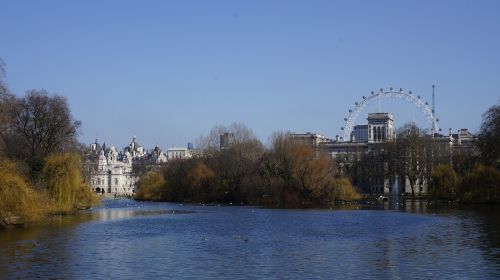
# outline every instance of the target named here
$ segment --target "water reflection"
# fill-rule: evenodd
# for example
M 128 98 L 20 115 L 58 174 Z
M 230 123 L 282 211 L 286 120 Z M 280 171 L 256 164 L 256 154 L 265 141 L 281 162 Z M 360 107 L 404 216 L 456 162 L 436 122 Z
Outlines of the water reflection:
M 149 278 L 228 279 L 255 278 L 321 278 L 325 279 L 344 278 L 357 278 L 404 279 L 410 277 L 449 279 L 463 278 L 486 279 L 500 276 L 499 208 L 437 208 L 420 201 L 406 201 L 398 206 L 399 211 L 361 210 L 303 210 L 263 209 L 248 207 L 206 207 L 190 205 L 138 203 L 127 200 L 106 202 L 102 208 L 94 209 L 89 216 L 75 223 L 65 221 L 41 227 L 0 232 L 0 274 L 7 278 L 23 278 L 36 276 L 43 278 L 109 279 Z M 390 203 L 381 207 L 391 209 Z
M 166 215 L 167 214 L 186 214 L 195 213 L 195 211 L 182 210 L 168 209 L 146 210 L 138 209 L 102 209 L 93 213 L 93 218 L 103 221 L 110 221 L 131 218 L 141 216 Z

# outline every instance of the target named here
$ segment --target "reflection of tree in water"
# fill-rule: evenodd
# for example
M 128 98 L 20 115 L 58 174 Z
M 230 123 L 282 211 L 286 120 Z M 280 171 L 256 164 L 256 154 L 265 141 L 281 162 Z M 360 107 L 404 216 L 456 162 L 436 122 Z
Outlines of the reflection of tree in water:
M 470 206 L 465 209 L 474 211 L 473 212 L 481 222 L 478 222 L 477 225 L 487 238 L 482 238 L 483 244 L 481 244 L 483 248 L 487 253 L 486 258 L 490 258 L 500 265 L 500 205 L 473 205 L 475 206 Z
M 83 212 L 78 214 L 66 216 L 54 216 L 43 222 L 43 224 L 34 224 L 22 229 L 12 229 L 0 231 L 0 276 L 8 279 L 13 278 L 25 279 L 34 277 L 34 275 L 43 279 L 67 279 L 75 278 L 74 272 L 70 268 L 70 264 L 74 263 L 78 263 L 78 260 L 72 260 L 72 246 L 79 246 L 75 242 L 75 237 L 79 230 L 77 226 L 96 218 L 91 212 Z
M 36 276 L 43 279 L 70 278 L 76 277 L 68 267 L 71 260 L 71 250 L 66 249 L 71 246 L 72 237 L 75 229 L 67 228 L 78 221 L 69 222 L 67 221 L 62 222 L 57 225 L 53 225 L 41 227 L 33 226 L 33 227 L 17 230 L 7 230 L 0 233 L 0 276 L 8 278 L 27 279 Z

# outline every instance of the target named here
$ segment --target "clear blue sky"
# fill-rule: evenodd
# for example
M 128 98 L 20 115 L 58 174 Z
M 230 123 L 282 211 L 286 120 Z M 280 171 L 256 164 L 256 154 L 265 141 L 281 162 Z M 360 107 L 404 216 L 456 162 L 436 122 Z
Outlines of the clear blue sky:
M 273 131 L 280 130 L 319 132 L 333 138 L 338 134 L 350 107 L 372 90 L 391 87 L 408 89 L 431 101 L 431 84 L 436 84 L 436 110 L 443 130 L 465 128 L 477 131 L 481 121 L 481 114 L 490 106 L 500 101 L 500 1 L 196 1 L 4 1 L 0 2 L 0 56 L 6 64 L 8 86 L 16 95 L 23 95 L 26 90 L 44 88 L 53 93 L 66 96 L 75 118 L 83 121 L 81 141 L 88 144 L 98 137 L 121 148 L 135 135 L 144 146 L 151 149 L 157 142 L 161 147 L 182 146 L 208 131 L 214 125 L 238 122 L 248 125 L 264 143 Z M 388 101 L 381 104 L 382 110 L 394 112 L 397 126 L 409 121 L 425 124 L 423 117 L 412 105 L 401 102 Z M 377 104 L 363 111 L 357 121 L 362 124 L 368 112 L 379 108 Z

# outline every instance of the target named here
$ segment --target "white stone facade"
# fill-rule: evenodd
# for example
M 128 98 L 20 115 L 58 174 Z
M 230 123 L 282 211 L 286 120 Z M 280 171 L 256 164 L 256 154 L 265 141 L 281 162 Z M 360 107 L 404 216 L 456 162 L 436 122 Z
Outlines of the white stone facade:
M 107 148 L 105 144 L 101 147 L 97 141 L 90 145 L 87 162 L 89 173 L 89 182 L 92 188 L 95 193 L 119 196 L 133 195 L 135 191 L 135 185 L 138 181 L 139 177 L 133 173 L 133 161 L 140 158 L 145 157 L 144 148 L 138 144 L 134 136 L 133 141 L 124 150 L 124 152 L 118 152 L 115 146 Z
M 168 148 L 167 151 L 167 160 L 181 159 L 185 159 L 192 158 L 192 153 L 190 149 L 186 148 L 178 148 L 174 147 L 172 148 Z
M 368 124 L 354 126 L 353 130 L 351 133 L 351 142 L 377 143 L 381 142 L 392 141 L 394 138 L 394 121 L 392 113 L 368 113 Z
M 87 152 L 86 169 L 88 173 L 86 180 L 89 182 L 94 192 L 105 195 L 120 196 L 132 196 L 135 192 L 135 186 L 140 176 L 134 172 L 134 166 L 158 167 L 169 160 L 192 158 L 192 150 L 187 148 L 169 148 L 165 154 L 158 145 L 148 153 L 137 141 L 135 136 L 132 141 L 119 153 L 115 146 L 106 147 L 106 144 L 100 145 L 97 140 L 91 144 Z
M 149 156 L 145 151 L 144 147 L 140 146 L 135 137 L 121 153 L 113 146 L 107 148 L 104 143 L 101 147 L 97 141 L 89 146 L 87 163 L 89 174 L 88 179 L 93 191 L 97 193 L 116 196 L 130 196 L 134 194 L 136 184 L 140 177 L 132 171 L 134 163 L 143 159 L 147 159 L 151 158 L 155 163 L 161 163 L 166 161 L 166 156 L 157 146 Z
M 91 176 L 90 182 L 94 191 L 101 194 L 128 195 L 134 194 L 135 184 L 139 178 L 132 173 L 132 162 L 130 154 L 128 152 L 121 158 L 115 147 L 112 146 L 109 151 L 101 150 L 99 153 L 97 167 Z

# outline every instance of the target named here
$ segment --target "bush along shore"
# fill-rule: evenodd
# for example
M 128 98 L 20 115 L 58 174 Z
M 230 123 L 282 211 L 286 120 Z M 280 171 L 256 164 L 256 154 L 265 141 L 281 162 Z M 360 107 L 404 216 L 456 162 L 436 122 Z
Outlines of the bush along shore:
M 6 160 L 0 162 L 0 228 L 18 227 L 22 227 L 28 224 L 43 221 L 55 215 L 64 215 L 74 213 L 79 210 L 89 208 L 99 203 L 99 199 L 91 190 L 89 186 L 83 183 L 80 173 L 79 168 L 80 159 L 78 153 L 65 153 L 67 154 L 55 155 L 50 156 L 44 166 L 41 179 L 36 186 L 28 180 L 23 174 L 20 167 L 12 161 Z

